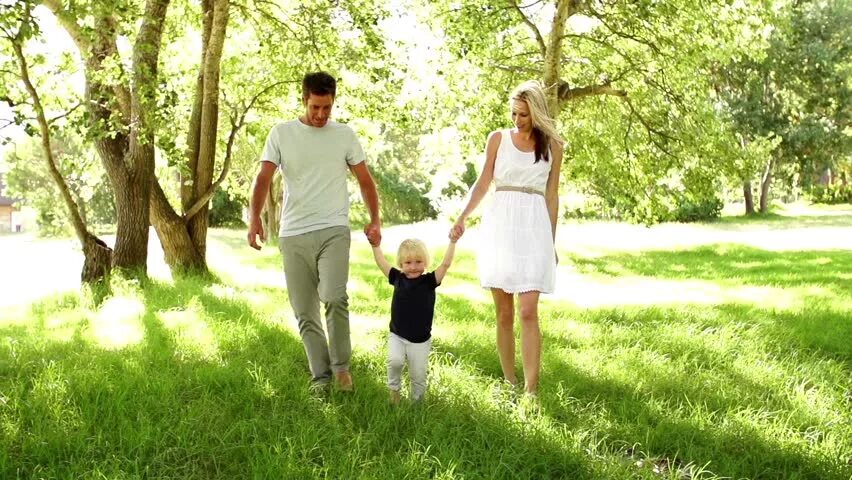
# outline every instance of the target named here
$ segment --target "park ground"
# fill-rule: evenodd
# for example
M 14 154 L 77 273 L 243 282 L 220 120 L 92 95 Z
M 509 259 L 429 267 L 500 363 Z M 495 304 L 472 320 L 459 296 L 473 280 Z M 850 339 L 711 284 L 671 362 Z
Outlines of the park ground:
M 852 471 L 852 207 L 797 207 L 767 217 L 727 217 L 716 223 L 643 226 L 601 222 L 572 222 L 559 226 L 557 292 L 543 297 L 541 308 L 544 347 L 541 395 L 534 405 L 502 389 L 493 340 L 493 316 L 489 295 L 476 284 L 475 249 L 480 240 L 474 227 L 460 242 L 458 258 L 439 292 L 429 398 L 421 405 L 387 406 L 384 382 L 384 358 L 390 290 L 373 264 L 366 240 L 355 231 L 350 286 L 356 393 L 317 398 L 309 394 L 304 356 L 287 302 L 278 251 L 272 245 L 258 253 L 245 246 L 244 231 L 213 230 L 209 239 L 209 261 L 216 279 L 172 279 L 152 236 L 148 285 L 117 284 L 113 296 L 98 304 L 79 292 L 80 253 L 73 240 L 45 240 L 21 235 L 0 236 L 0 478 L 768 478 L 849 479 Z M 440 259 L 449 226 L 441 221 L 385 228 L 386 254 L 404 237 L 422 237 Z

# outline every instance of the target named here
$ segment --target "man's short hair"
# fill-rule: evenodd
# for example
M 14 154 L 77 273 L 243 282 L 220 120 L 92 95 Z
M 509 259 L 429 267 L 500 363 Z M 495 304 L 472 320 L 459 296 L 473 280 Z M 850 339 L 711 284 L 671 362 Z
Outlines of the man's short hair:
M 307 73 L 303 78 L 302 87 L 302 99 L 306 101 L 311 94 L 319 96 L 331 95 L 333 99 L 336 95 L 336 79 L 328 73 L 323 71 Z

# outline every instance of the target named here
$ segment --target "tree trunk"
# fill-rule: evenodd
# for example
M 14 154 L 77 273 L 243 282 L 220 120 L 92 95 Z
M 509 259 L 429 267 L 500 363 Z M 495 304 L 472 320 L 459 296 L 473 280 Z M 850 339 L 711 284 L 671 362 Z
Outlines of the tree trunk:
M 219 112 L 219 99 L 220 67 L 229 14 L 229 0 L 212 0 L 212 11 L 205 15 L 212 15 L 210 34 L 204 46 L 206 51 L 202 61 L 203 90 L 196 92 L 202 99 L 198 130 L 198 143 L 197 160 L 193 184 L 193 202 L 206 194 L 212 187 L 216 154 Z M 187 219 L 187 227 L 196 249 L 202 257 L 206 257 L 206 238 L 209 221 L 209 208 L 202 208 L 193 216 Z
M 771 157 L 767 163 L 765 171 L 761 181 L 760 202 L 760 213 L 767 213 L 768 209 L 770 188 L 772 179 L 772 171 L 774 163 L 774 159 Z
M 116 209 L 116 240 L 113 261 L 113 266 L 136 275 L 146 276 L 149 226 L 149 212 L 150 180 L 144 181 L 144 178 L 150 179 L 149 175 L 138 175 L 127 172 L 112 172 L 111 176 Z M 108 173 L 111 167 L 107 167 Z
M 187 136 L 187 163 L 188 177 L 182 178 L 180 191 L 182 216 L 175 212 L 155 178 L 151 200 L 152 211 L 151 221 L 156 230 L 163 248 L 166 261 L 174 274 L 205 274 L 208 270 L 206 259 L 206 239 L 209 223 L 209 199 L 212 195 L 219 113 L 218 101 L 221 57 L 229 15 L 229 0 L 202 0 L 203 19 L 201 67 L 196 86 L 195 96 Z
M 745 215 L 752 215 L 755 213 L 754 204 L 751 181 L 747 180 L 743 182 L 743 190 L 745 205 Z
M 196 248 L 190 236 L 185 220 L 174 212 L 158 182 L 154 180 L 152 184 L 151 199 L 151 222 L 154 226 L 164 252 L 165 261 L 174 275 L 189 274 L 204 274 L 208 271 L 205 258 Z
M 101 240 L 93 235 L 88 234 L 83 243 L 84 263 L 81 275 L 81 282 L 89 284 L 93 284 L 108 278 L 112 263 L 112 250 Z
M 542 43 L 544 60 L 543 81 L 546 93 L 549 113 L 554 119 L 558 118 L 560 111 L 559 97 L 560 71 L 560 65 L 562 61 L 562 53 L 563 35 L 567 19 L 576 13 L 580 6 L 577 0 L 560 0 L 556 3 L 547 44 Z

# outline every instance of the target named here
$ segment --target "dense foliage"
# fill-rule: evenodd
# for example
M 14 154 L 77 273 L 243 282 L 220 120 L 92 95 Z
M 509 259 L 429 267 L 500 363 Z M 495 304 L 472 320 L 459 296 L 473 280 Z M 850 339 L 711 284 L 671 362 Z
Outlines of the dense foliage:
M 482 165 L 485 140 L 489 131 L 509 127 L 507 96 L 513 86 L 530 77 L 553 82 L 552 100 L 566 144 L 563 191 L 577 201 L 563 204 L 563 216 L 616 218 L 640 222 L 708 220 L 719 216 L 721 203 L 755 192 L 768 209 L 770 197 L 792 199 L 807 191 L 815 201 L 843 201 L 850 174 L 852 7 L 844 1 L 698 2 L 691 0 L 621 2 L 553 1 L 530 4 L 407 0 L 389 4 L 365 0 L 322 3 L 285 1 L 229 5 L 228 27 L 221 53 L 216 157 L 207 174 L 224 176 L 210 199 L 216 222 L 234 223 L 240 217 L 233 202 L 245 203 L 266 134 L 276 122 L 299 115 L 299 77 L 308 70 L 326 69 L 341 79 L 334 117 L 353 126 L 362 140 L 381 193 L 385 222 L 398 223 L 452 215 Z M 192 123 L 199 65 L 199 38 L 205 27 L 196 5 L 174 0 L 161 20 L 163 29 L 156 85 L 146 106 L 156 148 L 156 174 L 160 188 L 179 216 L 192 206 L 194 178 Z M 92 153 L 94 139 L 127 128 L 120 123 L 92 122 L 89 110 L 76 108 L 84 98 L 80 76 L 85 69 L 78 51 L 54 45 L 51 35 L 67 26 L 67 19 L 39 7 L 23 52 L 31 62 L 33 79 L 54 119 L 52 130 L 75 129 L 90 143 L 80 148 Z M 3 44 L 1 96 L 12 109 L 11 122 L 37 138 L 30 100 L 21 85 L 7 41 Z M 142 2 L 124 2 L 118 10 L 117 39 L 137 41 L 136 22 L 150 17 Z M 133 72 L 127 55 L 119 49 L 94 80 L 115 84 Z M 100 14 L 96 2 L 78 2 L 66 12 L 85 28 Z M 71 184 L 85 169 L 89 178 L 105 177 L 92 162 L 67 163 L 61 169 Z M 1 7 L 6 27 L 15 26 L 21 8 Z M 9 162 L 10 177 L 30 176 L 15 172 L 29 162 Z M 362 212 L 356 188 L 352 188 L 356 222 Z M 47 202 L 30 202 L 48 219 Z M 100 196 L 117 185 L 112 181 L 99 185 Z M 26 152 L 35 161 L 36 150 L 15 149 L 15 156 Z M 44 2 L 55 13 L 61 5 L 52 0 Z

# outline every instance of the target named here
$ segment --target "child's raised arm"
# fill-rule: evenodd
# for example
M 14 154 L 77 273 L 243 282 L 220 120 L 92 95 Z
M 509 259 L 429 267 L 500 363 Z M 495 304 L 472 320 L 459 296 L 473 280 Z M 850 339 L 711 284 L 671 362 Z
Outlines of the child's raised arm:
M 455 251 L 456 241 L 451 240 L 447 248 L 442 262 L 439 266 L 435 271 L 435 275 L 437 283 L 441 283 L 444 276 L 452 263 Z
M 391 266 L 386 259 L 379 245 L 374 245 L 376 246 L 372 246 L 372 250 L 376 264 L 380 268 L 383 273 L 385 277 L 388 277 Z

